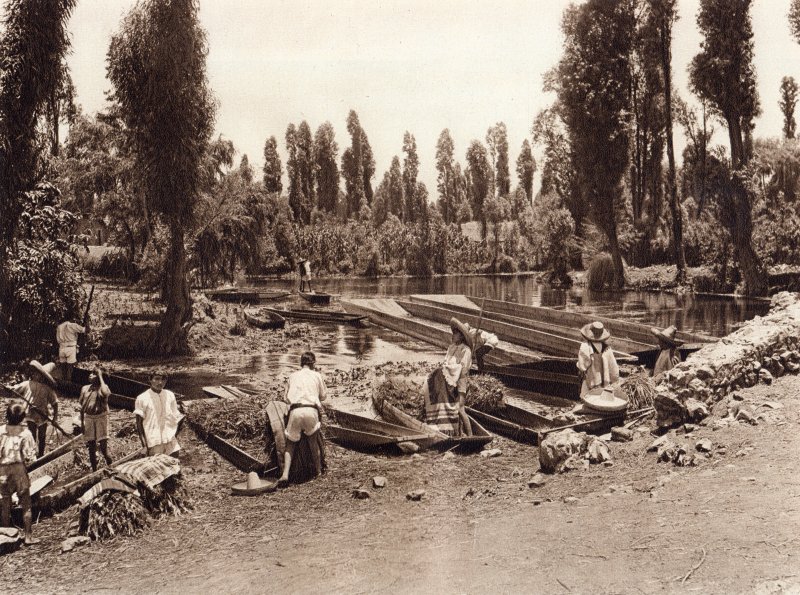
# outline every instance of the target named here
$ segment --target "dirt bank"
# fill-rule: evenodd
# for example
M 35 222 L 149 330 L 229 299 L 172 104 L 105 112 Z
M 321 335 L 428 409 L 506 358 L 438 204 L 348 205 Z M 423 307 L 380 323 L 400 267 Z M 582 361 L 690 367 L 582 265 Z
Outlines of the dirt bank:
M 739 392 L 747 402 L 772 401 L 780 406 L 756 426 L 741 423 L 700 426 L 688 438 L 672 432 L 675 441 L 712 440 L 712 452 L 698 467 L 680 468 L 658 462 L 645 450 L 654 437 L 642 432 L 631 444 L 611 443 L 612 467 L 595 466 L 548 478 L 544 487 L 531 489 L 526 484 L 538 467 L 536 449 L 497 438 L 493 444 L 504 454 L 490 459 L 430 453 L 412 457 L 370 456 L 329 445 L 329 473 L 316 481 L 257 498 L 230 497 L 228 487 L 242 475 L 185 434 L 185 475 L 195 497 L 195 511 L 179 517 L 160 520 L 139 537 L 93 544 L 59 556 L 59 543 L 74 512 L 68 511 L 35 527 L 45 544 L 0 558 L 0 581 L 17 592 L 264 592 L 488 592 L 780 592 L 779 585 L 800 589 L 800 540 L 796 533 L 800 517 L 798 462 L 800 411 L 800 377 L 789 376 Z M 368 500 L 353 500 L 352 489 L 364 486 L 372 492 Z M 420 502 L 408 502 L 405 495 L 416 488 L 426 492 Z M 386 476 L 388 485 L 382 489 L 370 487 L 375 475 Z

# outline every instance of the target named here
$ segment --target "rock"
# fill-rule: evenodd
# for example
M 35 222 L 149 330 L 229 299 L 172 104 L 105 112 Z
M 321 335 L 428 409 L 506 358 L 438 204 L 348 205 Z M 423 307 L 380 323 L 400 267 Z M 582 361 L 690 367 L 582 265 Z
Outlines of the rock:
M 415 490 L 406 494 L 407 500 L 414 501 L 420 501 L 427 492 L 424 490 Z
M 772 366 L 771 368 L 774 376 L 779 377 L 783 375 L 785 371 L 784 365 L 783 365 L 779 356 L 775 354 L 772 358 Z
M 490 458 L 497 457 L 502 455 L 502 451 L 499 449 L 487 449 L 480 452 L 480 456 L 484 458 Z
M 744 397 L 740 394 L 736 392 L 735 392 L 731 394 L 731 398 L 734 400 L 739 401 L 743 401 L 744 399 Z
M 607 461 L 603 461 L 603 466 L 607 467 L 611 467 L 614 465 L 613 461 L 609 460 L 605 460 Z
M 373 487 L 378 488 L 383 488 L 387 485 L 387 481 L 385 477 L 381 476 L 376 476 L 372 478 Z
M 604 462 L 610 460 L 611 458 L 608 448 L 605 442 L 595 437 L 589 441 L 585 458 L 589 459 L 589 462 L 595 464 Z
M 367 489 L 359 488 L 352 491 L 352 497 L 355 499 L 370 499 L 370 493 Z
M 761 404 L 761 405 L 770 409 L 782 409 L 783 407 L 782 403 L 771 401 L 767 401 Z
M 65 553 L 71 551 L 77 547 L 81 546 L 86 545 L 90 542 L 90 538 L 86 536 L 77 535 L 79 536 L 70 537 L 61 542 L 61 553 Z
M 678 453 L 678 446 L 674 444 L 671 440 L 667 440 L 659 446 L 657 452 L 658 462 L 668 462 L 673 461 L 676 457 Z
M 449 451 L 443 454 L 442 456 L 442 460 L 450 460 L 455 458 L 456 456 L 453 452 Z
M 579 503 L 579 499 L 573 496 L 563 497 L 563 501 L 565 504 L 572 505 Z
M 700 380 L 704 380 L 715 377 L 715 371 L 709 365 L 704 365 L 696 368 L 695 373 Z
M 790 373 L 795 374 L 799 371 L 800 371 L 800 364 L 795 362 L 788 362 L 784 365 L 786 373 Z
M 417 462 L 423 460 L 423 459 L 422 455 L 416 453 L 411 456 L 411 461 L 413 462 Z
M 688 424 L 684 424 L 683 428 L 685 433 L 690 433 L 696 430 L 697 425 L 696 427 L 694 424 L 686 423 Z
M 410 454 L 417 453 L 420 449 L 419 445 L 414 442 L 398 442 L 397 445 L 403 454 Z
M 662 445 L 670 441 L 669 436 L 665 434 L 652 442 L 647 448 L 647 452 L 657 451 Z
M 696 450 L 702 452 L 707 452 L 705 453 L 711 452 L 712 448 L 712 442 L 708 439 L 703 439 L 698 441 L 695 446 Z
M 570 429 L 566 429 L 561 431 L 548 434 L 541 442 L 539 446 L 539 457 L 541 470 L 546 473 L 556 473 L 562 471 L 569 458 L 574 457 L 580 457 L 585 451 L 585 446 L 587 441 L 587 437 L 585 433 L 578 433 Z
M 611 429 L 611 440 L 618 442 L 628 442 L 633 440 L 634 436 L 634 432 L 629 429 L 621 427 L 615 427 Z
M 537 488 L 542 487 L 546 484 L 546 480 L 544 475 L 538 473 L 529 480 L 527 484 L 529 488 Z
M 773 377 L 771 373 L 766 369 L 762 369 L 759 373 L 759 378 L 761 382 L 768 385 L 773 382 Z
M 694 399 L 688 399 L 685 405 L 689 419 L 696 422 L 708 417 L 709 413 L 707 406 L 703 403 Z
M 763 367 L 760 361 L 754 361 L 752 364 L 752 370 L 755 372 L 759 372 L 762 368 Z
M 656 422 L 659 427 L 664 428 L 682 424 L 687 416 L 686 408 L 682 402 L 668 392 L 660 391 L 655 396 L 653 405 L 656 411 Z
M 750 424 L 755 425 L 757 423 L 754 415 L 749 409 L 745 407 L 741 407 L 736 415 L 735 419 L 738 421 L 743 421 Z

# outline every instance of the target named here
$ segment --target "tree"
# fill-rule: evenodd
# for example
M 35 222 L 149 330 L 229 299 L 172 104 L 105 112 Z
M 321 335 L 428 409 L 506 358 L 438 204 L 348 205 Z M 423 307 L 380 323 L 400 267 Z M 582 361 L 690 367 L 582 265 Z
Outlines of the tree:
M 169 232 L 169 245 L 163 278 L 162 295 L 166 308 L 152 342 L 152 351 L 163 354 L 188 352 L 187 323 L 192 315 L 184 243 L 186 234 L 193 226 L 202 162 L 213 127 L 214 101 L 207 84 L 205 66 L 207 51 L 206 36 L 199 24 L 197 0 L 140 0 L 123 20 L 120 31 L 113 36 L 108 53 L 108 76 L 114 86 L 114 98 L 119 102 L 121 114 L 132 136 L 137 174 L 149 206 L 161 216 Z
M 306 121 L 302 121 L 297 130 L 296 143 L 296 154 L 295 171 L 299 186 L 299 199 L 297 203 L 297 221 L 304 225 L 309 225 L 311 217 L 311 213 L 316 202 L 316 190 L 315 186 L 316 170 L 316 164 L 314 158 L 314 145 L 310 128 Z
M 780 108 L 784 118 L 783 134 L 786 139 L 791 139 L 795 138 L 796 124 L 794 113 L 797 101 L 798 86 L 794 78 L 786 75 L 781 81 L 780 92 L 781 97 L 779 103 Z
M 438 206 L 445 224 L 449 224 L 455 220 L 455 206 L 454 143 L 450 133 L 449 129 L 444 129 L 437 140 L 436 153 L 437 187 L 439 197 Z
M 335 213 L 338 194 L 339 171 L 337 162 L 338 156 L 338 146 L 335 140 L 335 134 L 331 122 L 324 122 L 316 131 L 314 143 L 314 156 L 317 170 L 317 192 L 319 209 L 329 213 Z
M 364 196 L 367 206 L 371 205 L 374 197 L 371 181 L 375 173 L 375 162 L 372 150 L 366 134 L 361 128 L 361 143 L 362 157 L 361 161 L 363 173 L 362 177 L 363 179 Z
M 488 149 L 493 161 L 492 165 L 494 173 L 494 183 L 496 190 L 497 196 L 507 196 L 510 191 L 509 152 L 506 126 L 503 122 L 499 122 L 494 126 L 489 128 L 486 135 L 486 141 Z
M 529 141 L 525 139 L 522 144 L 521 150 L 516 163 L 516 169 L 518 176 L 519 187 L 524 190 L 528 203 L 532 203 L 533 199 L 533 186 L 534 174 L 536 170 L 536 162 L 533 156 Z
M 414 222 L 418 220 L 419 214 L 416 209 L 416 198 L 417 180 L 419 169 L 419 157 L 418 159 L 415 137 L 407 131 L 404 133 L 403 146 L 403 152 L 405 155 L 403 163 L 402 182 L 403 186 L 404 206 L 401 216 L 401 220 L 405 222 Z
M 486 239 L 487 231 L 487 220 L 484 205 L 487 197 L 491 196 L 491 166 L 486 149 L 480 141 L 473 140 L 467 151 L 466 157 L 470 182 L 469 189 L 469 198 L 474 216 L 480 220 L 482 227 L 482 238 Z
M 342 158 L 342 175 L 345 179 L 346 197 L 346 214 L 347 218 L 357 217 L 362 205 L 366 203 L 364 157 L 363 141 L 364 137 L 356 111 L 350 110 L 347 120 L 347 128 L 351 138 L 351 146 L 344 151 Z
M 265 143 L 264 152 L 263 182 L 266 191 L 272 193 L 280 193 L 282 190 L 282 169 L 280 157 L 278 153 L 277 142 L 275 136 L 270 136 Z
M 750 159 L 752 151 L 751 142 L 754 119 L 760 112 L 753 58 L 753 33 L 749 11 L 752 0 L 702 0 L 697 20 L 698 26 L 704 37 L 700 53 L 694 57 L 690 66 L 690 81 L 694 92 L 703 99 L 707 100 L 716 113 L 727 125 L 730 145 L 732 176 L 729 193 L 722 193 L 722 210 L 732 215 L 725 218 L 728 224 L 736 258 L 744 281 L 744 292 L 750 295 L 764 295 L 768 289 L 767 273 L 754 249 L 752 239 L 752 216 L 750 202 L 741 174 Z
M 388 174 L 386 193 L 388 212 L 399 218 L 403 217 L 404 209 L 404 199 L 403 180 L 399 156 L 394 156 L 392 160 Z
M 682 284 L 686 282 L 686 262 L 683 238 L 683 231 L 681 205 L 678 198 L 673 133 L 673 115 L 671 59 L 672 31 L 673 26 L 678 17 L 676 7 L 676 0 L 651 0 L 650 17 L 653 21 L 651 29 L 655 31 L 657 36 L 661 71 L 663 78 L 664 112 L 665 116 L 665 133 L 667 145 L 668 167 L 668 175 L 667 179 L 670 209 L 672 218 L 673 246 L 676 269 L 676 282 Z
M 492 224 L 493 232 L 493 242 L 494 246 L 493 257 L 491 268 L 492 272 L 497 272 L 497 265 L 501 251 L 501 240 L 502 226 L 503 222 L 507 220 L 510 213 L 510 206 L 507 200 L 503 197 L 488 196 L 484 205 L 484 210 L 487 221 Z
M 63 78 L 63 61 L 69 47 L 67 24 L 77 0 L 9 0 L 5 5 L 5 15 L 2 23 L 0 43 L 0 356 L 8 344 L 9 328 L 17 293 L 12 278 L 11 264 L 16 254 L 16 241 L 21 216 L 25 207 L 25 193 L 33 190 L 44 174 L 39 157 L 41 148 L 37 136 L 37 124 L 46 114 L 48 104 L 57 93 Z
M 626 282 L 617 234 L 615 204 L 620 198 L 622 177 L 627 167 L 629 142 L 628 125 L 630 73 L 629 59 L 632 46 L 634 19 L 630 3 L 623 0 L 589 0 L 584 4 L 567 8 L 562 25 L 565 38 L 564 54 L 557 68 L 557 88 L 562 116 L 567 128 L 580 195 L 590 205 L 594 221 L 606 236 L 614 267 L 614 285 L 620 289 Z

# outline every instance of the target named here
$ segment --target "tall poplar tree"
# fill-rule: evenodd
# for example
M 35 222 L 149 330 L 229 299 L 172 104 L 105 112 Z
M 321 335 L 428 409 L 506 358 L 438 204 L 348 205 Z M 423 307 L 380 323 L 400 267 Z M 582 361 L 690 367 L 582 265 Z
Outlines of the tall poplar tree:
M 406 130 L 403 140 L 403 149 L 404 156 L 402 177 L 403 183 L 404 207 L 402 220 L 409 222 L 416 222 L 418 218 L 416 194 L 419 169 L 419 161 L 417 150 L 415 137 Z
M 365 176 L 364 163 L 363 133 L 356 111 L 350 110 L 347 120 L 347 128 L 351 138 L 351 146 L 346 149 L 342 157 L 342 175 L 345 179 L 346 197 L 346 214 L 347 218 L 357 217 L 362 205 L 366 204 L 366 197 L 364 181 Z
M 794 114 L 797 102 L 798 86 L 794 78 L 786 75 L 781 81 L 779 106 L 784 118 L 783 132 L 785 139 L 794 139 L 796 130 L 796 122 Z
M 388 207 L 388 212 L 402 219 L 404 212 L 404 203 L 403 180 L 399 156 L 394 156 L 392 160 L 388 176 L 387 194 L 386 196 Z
M 536 162 L 533 155 L 529 141 L 525 139 L 522 144 L 521 149 L 516 164 L 516 169 L 518 176 L 519 187 L 523 189 L 526 195 L 527 201 L 530 205 L 533 200 L 533 186 L 534 176 L 536 169 Z
M 265 190 L 270 193 L 280 193 L 282 190 L 282 167 L 275 136 L 270 136 L 265 143 L 264 154 L 263 179 Z
M 314 157 L 314 144 L 310 128 L 308 124 L 304 119 L 298 127 L 296 141 L 297 150 L 296 157 L 296 172 L 298 179 L 301 199 L 298 204 L 299 212 L 299 221 L 306 225 L 310 223 L 312 210 L 316 202 L 316 165 Z
M 484 208 L 485 201 L 492 193 L 492 171 L 487 150 L 479 140 L 473 140 L 467 151 L 466 160 L 468 165 L 469 193 L 470 204 L 474 215 L 481 223 L 482 238 L 485 239 L 487 235 L 487 220 Z
M 164 354 L 187 353 L 188 347 L 185 324 L 191 317 L 191 303 L 186 263 L 185 236 L 192 228 L 200 181 L 202 161 L 207 149 L 214 122 L 214 101 L 207 84 L 206 71 L 207 44 L 205 31 L 200 27 L 197 0 L 141 0 L 123 20 L 120 31 L 113 36 L 108 54 L 108 76 L 114 86 L 114 97 L 118 100 L 122 116 L 132 135 L 137 174 L 150 208 L 160 214 L 169 232 L 169 243 L 163 278 L 162 295 L 166 307 L 152 344 L 153 351 Z
M 456 209 L 455 201 L 454 144 L 449 129 L 444 129 L 437 140 L 436 153 L 437 187 L 439 198 L 438 204 L 443 219 L 446 225 L 455 221 Z
M 510 191 L 509 151 L 506 126 L 502 121 L 487 130 L 486 142 L 493 161 L 492 165 L 494 173 L 494 185 L 497 196 L 507 196 Z
M 767 272 L 754 248 L 752 238 L 752 214 L 748 194 L 742 179 L 742 172 L 750 160 L 752 151 L 751 143 L 755 117 L 760 113 L 755 70 L 753 64 L 753 33 L 750 15 L 751 0 L 702 0 L 696 23 L 704 36 L 700 53 L 694 57 L 690 66 L 690 81 L 695 94 L 707 101 L 727 126 L 730 145 L 732 173 L 728 192 L 722 195 L 721 222 L 730 232 L 735 255 L 744 283 L 744 292 L 750 295 L 765 295 L 768 290 Z
M 288 202 L 292 213 L 293 219 L 299 223 L 302 216 L 302 204 L 305 200 L 302 194 L 301 168 L 299 163 L 298 150 L 298 131 L 296 126 L 291 122 L 287 127 L 285 138 L 287 153 L 287 158 L 286 167 L 288 182 Z
M 319 209 L 329 213 L 335 212 L 338 195 L 338 183 L 339 177 L 338 162 L 338 146 L 335 140 L 335 134 L 331 122 L 324 122 L 316 131 L 314 143 L 314 156 L 317 170 L 317 192 Z

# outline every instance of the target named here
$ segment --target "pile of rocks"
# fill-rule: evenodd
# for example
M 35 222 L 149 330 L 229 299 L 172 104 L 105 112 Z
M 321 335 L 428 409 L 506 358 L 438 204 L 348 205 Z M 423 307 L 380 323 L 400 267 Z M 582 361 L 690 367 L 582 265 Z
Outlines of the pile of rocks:
M 800 294 L 784 292 L 773 296 L 770 313 L 763 317 L 757 317 L 735 332 L 715 343 L 707 345 L 664 375 L 657 386 L 654 404 L 657 414 L 657 423 L 662 428 L 699 420 L 708 415 L 707 405 L 718 401 L 730 392 L 762 382 L 768 384 L 777 376 L 800 371 Z

